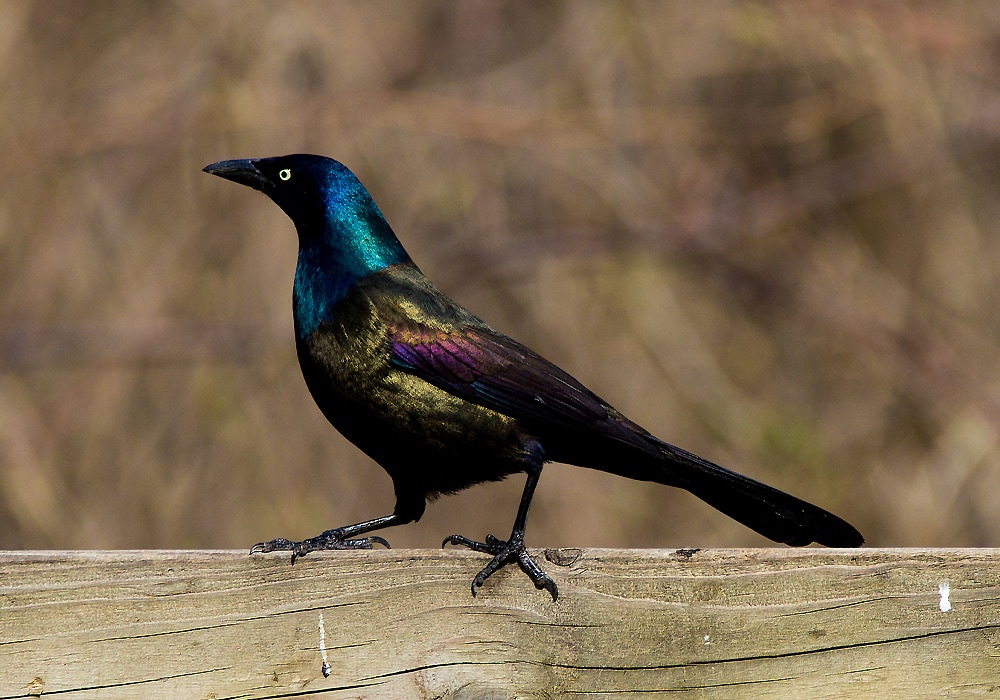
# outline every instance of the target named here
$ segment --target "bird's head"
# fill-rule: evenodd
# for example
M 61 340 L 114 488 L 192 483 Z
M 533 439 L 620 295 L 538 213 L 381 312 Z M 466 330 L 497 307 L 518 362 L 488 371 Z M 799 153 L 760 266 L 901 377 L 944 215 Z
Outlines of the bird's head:
M 330 253 L 350 272 L 359 275 L 409 260 L 408 256 L 366 188 L 348 168 L 336 160 L 318 155 L 296 154 L 269 158 L 226 160 L 206 166 L 203 171 L 259 190 L 271 198 L 293 221 L 299 234 L 300 250 Z

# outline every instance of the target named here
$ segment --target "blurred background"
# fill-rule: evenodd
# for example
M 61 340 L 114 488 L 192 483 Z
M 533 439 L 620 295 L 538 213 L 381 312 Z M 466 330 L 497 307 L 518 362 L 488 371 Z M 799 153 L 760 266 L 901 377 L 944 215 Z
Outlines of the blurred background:
M 557 362 L 634 420 L 665 439 L 837 512 L 862 530 L 872 546 L 1000 546 L 1000 295 L 1000 4 L 989 2 L 493 2 L 55 2 L 4 1 L 0 15 L 0 548 L 242 548 L 277 535 L 299 539 L 392 510 L 390 478 L 328 425 L 305 389 L 294 354 L 290 298 L 297 243 L 292 224 L 265 196 L 200 172 L 219 159 L 313 152 L 338 158 L 359 174 L 419 266 L 445 291 L 500 329 Z M 553 464 L 545 469 L 529 521 L 528 546 L 767 546 L 768 542 L 681 491 Z M 385 533 L 395 547 L 436 547 L 446 534 L 508 534 L 524 479 L 517 477 L 433 502 L 421 523 Z

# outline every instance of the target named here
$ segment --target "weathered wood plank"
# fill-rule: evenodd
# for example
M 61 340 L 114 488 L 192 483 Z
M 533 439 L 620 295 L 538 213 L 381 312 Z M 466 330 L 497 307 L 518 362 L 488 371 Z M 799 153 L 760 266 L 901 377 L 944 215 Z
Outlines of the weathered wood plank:
M 684 551 L 560 550 L 545 553 L 562 595 L 555 604 L 515 569 L 493 576 L 475 600 L 469 593 L 470 579 L 483 563 L 482 556 L 462 551 L 390 551 L 313 554 L 290 567 L 287 555 L 246 556 L 243 552 L 0 552 L 0 699 L 59 693 L 60 698 L 280 698 L 319 695 L 334 698 L 644 697 L 659 693 L 718 698 L 998 696 L 1000 685 L 1000 550 L 881 550 L 769 549 Z M 322 673 L 321 620 L 329 677 Z

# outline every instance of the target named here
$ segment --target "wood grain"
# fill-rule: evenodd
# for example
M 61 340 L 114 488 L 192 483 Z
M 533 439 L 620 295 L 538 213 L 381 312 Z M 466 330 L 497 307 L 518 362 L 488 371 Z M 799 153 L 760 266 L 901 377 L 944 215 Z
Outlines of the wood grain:
M 291 566 L 287 555 L 253 556 L 227 551 L 0 552 L 0 699 L 55 695 L 61 698 L 474 698 L 627 697 L 792 698 L 1000 696 L 1000 550 L 770 549 L 736 550 L 561 550 L 545 551 L 546 567 L 561 588 L 558 603 L 535 589 L 521 572 L 510 567 L 489 580 L 476 599 L 468 592 L 471 578 L 485 562 L 483 556 L 461 551 L 401 550 L 312 554 Z M 329 674 L 324 676 L 320 620 Z

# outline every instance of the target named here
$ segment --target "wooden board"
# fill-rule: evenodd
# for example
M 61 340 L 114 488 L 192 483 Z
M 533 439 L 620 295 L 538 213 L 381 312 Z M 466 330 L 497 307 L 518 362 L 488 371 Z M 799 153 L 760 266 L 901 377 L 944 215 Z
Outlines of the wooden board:
M 287 553 L 249 557 L 241 551 L 0 552 L 0 699 L 56 694 L 61 698 L 431 698 L 672 697 L 727 698 L 1000 697 L 1000 550 L 877 550 L 778 549 L 677 551 L 565 550 L 537 552 L 560 588 L 559 602 L 536 590 L 518 569 L 510 567 L 490 579 L 475 599 L 468 586 L 486 557 L 459 550 L 402 550 L 311 554 L 291 567 Z

